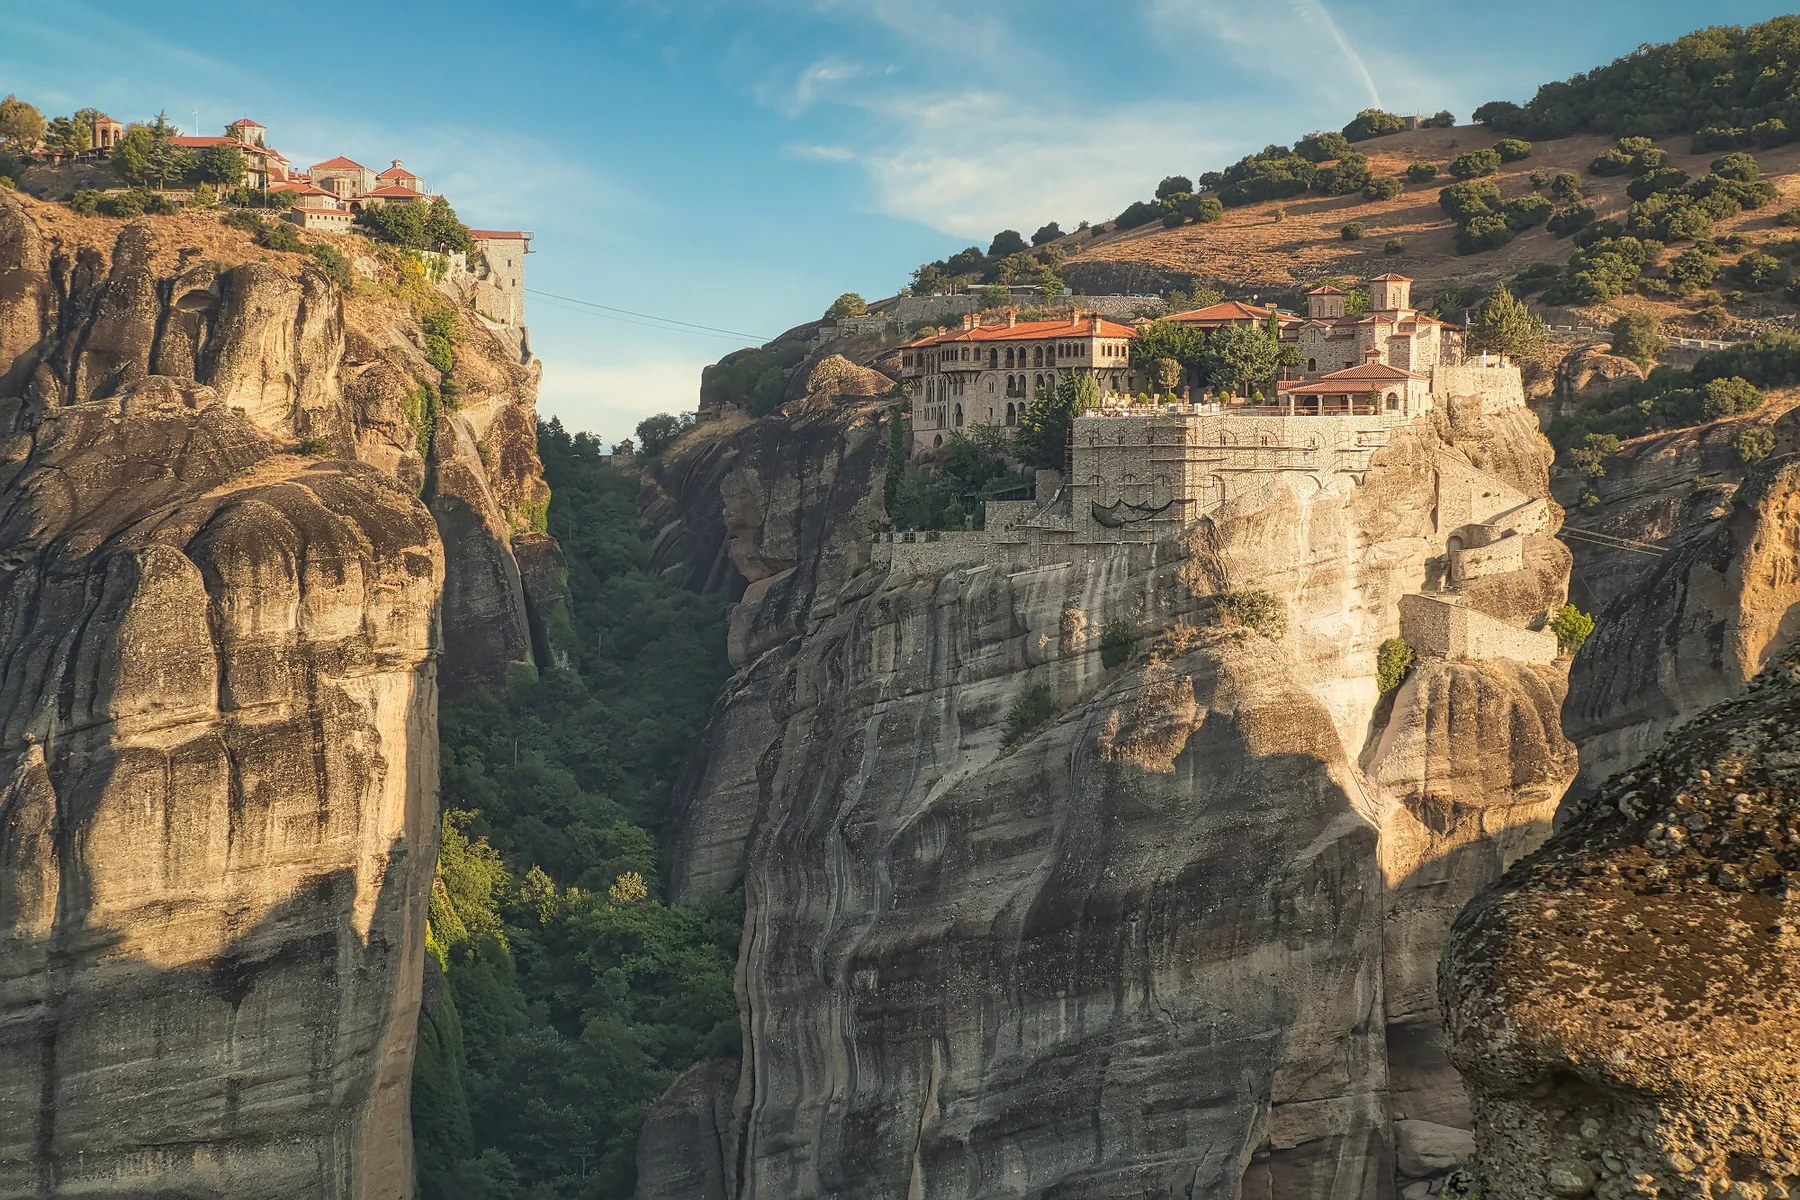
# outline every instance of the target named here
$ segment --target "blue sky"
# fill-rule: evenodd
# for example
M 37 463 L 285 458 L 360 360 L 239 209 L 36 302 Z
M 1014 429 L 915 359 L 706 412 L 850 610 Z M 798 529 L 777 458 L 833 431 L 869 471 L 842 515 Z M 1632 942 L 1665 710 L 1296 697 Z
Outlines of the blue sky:
M 1356 0 L 963 0 L 515 0 L 510 4 L 442 0 L 317 6 L 267 0 L 162 0 L 156 5 L 88 0 L 0 0 L 0 84 L 54 114 L 93 104 L 126 121 L 166 109 L 177 124 L 210 133 L 241 114 L 268 125 L 270 143 L 302 165 L 341 153 L 377 166 L 399 157 L 449 198 L 469 225 L 533 230 L 530 288 L 764 338 L 818 314 L 841 291 L 891 295 L 916 265 L 1010 228 L 1110 217 L 1166 174 L 1215 169 L 1248 150 L 1342 123 L 1371 102 L 1398 111 L 1468 111 L 1488 98 L 1526 99 L 1533 87 L 1709 23 L 1753 23 L 1784 10 L 1754 1 L 1512 0 L 1500 5 L 1397 5 Z M 702 366 L 745 342 L 595 316 L 534 296 L 527 302 L 534 346 L 545 365 L 540 411 L 615 440 L 648 413 L 692 407 Z

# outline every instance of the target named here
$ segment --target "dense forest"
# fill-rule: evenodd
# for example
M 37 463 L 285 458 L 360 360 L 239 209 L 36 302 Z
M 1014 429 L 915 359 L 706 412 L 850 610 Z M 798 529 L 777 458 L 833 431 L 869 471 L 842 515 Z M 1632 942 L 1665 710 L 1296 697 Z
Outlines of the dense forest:
M 668 788 L 726 673 L 723 605 L 645 573 L 647 547 L 636 507 L 637 477 L 601 465 L 602 445 L 553 421 L 539 428 L 539 450 L 552 492 L 548 526 L 567 556 L 570 605 L 555 618 L 559 643 L 572 648 L 567 668 L 516 668 L 502 694 L 476 694 L 440 709 L 443 842 L 430 914 L 426 994 L 414 1078 L 414 1129 L 420 1192 L 428 1200 L 625 1200 L 633 1192 L 635 1143 L 644 1114 L 680 1070 L 703 1058 L 737 1055 L 740 1037 L 732 982 L 742 918 L 741 895 L 719 896 L 695 909 L 663 904 L 657 844 Z
M 1795 93 L 1800 59 L 1800 17 L 1784 16 L 1748 27 L 1716 26 L 1695 32 L 1667 44 L 1643 46 L 1609 64 L 1559 82 L 1543 84 L 1525 105 L 1498 100 L 1475 110 L 1474 119 L 1502 132 L 1537 138 L 1554 138 L 1584 132 L 1657 137 L 1683 133 L 1697 134 L 1696 152 L 1747 145 L 1774 146 L 1800 137 L 1800 94 Z

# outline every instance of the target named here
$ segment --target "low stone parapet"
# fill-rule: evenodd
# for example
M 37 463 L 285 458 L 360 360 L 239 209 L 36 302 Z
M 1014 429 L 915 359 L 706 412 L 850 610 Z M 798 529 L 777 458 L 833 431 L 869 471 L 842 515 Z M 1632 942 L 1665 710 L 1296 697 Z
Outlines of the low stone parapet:
M 1554 662 L 1559 651 L 1556 637 L 1549 632 L 1520 629 L 1446 599 L 1423 594 L 1410 594 L 1400 598 L 1401 635 L 1416 653 L 1461 661 L 1504 659 L 1543 664 Z
M 1450 554 L 1451 578 L 1456 583 L 1484 577 L 1524 570 L 1523 536 L 1509 532 L 1483 544 L 1452 550 Z M 1474 526 L 1469 529 L 1486 529 L 1492 527 Z

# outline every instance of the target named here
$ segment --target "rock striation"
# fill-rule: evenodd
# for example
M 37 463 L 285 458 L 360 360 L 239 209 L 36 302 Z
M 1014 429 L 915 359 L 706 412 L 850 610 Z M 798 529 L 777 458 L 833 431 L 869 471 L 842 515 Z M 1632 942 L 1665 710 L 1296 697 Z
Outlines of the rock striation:
M 1273 487 L 1166 543 L 1110 547 L 1030 570 L 982 566 L 892 575 L 846 556 L 835 591 L 817 586 L 791 634 L 744 657 L 678 787 L 674 839 L 677 900 L 743 883 L 747 906 L 738 988 L 746 1040 L 739 1075 L 690 1075 L 651 1117 L 640 1145 L 640 1196 L 1000 1196 L 1368 1197 L 1452 1168 L 1446 1147 L 1467 1147 L 1468 1111 L 1434 1016 L 1430 973 L 1457 907 L 1543 838 L 1575 762 L 1558 726 L 1564 667 L 1499 661 L 1423 661 L 1396 695 L 1378 696 L 1376 648 L 1397 631 L 1397 601 L 1443 571 L 1445 533 L 1436 527 L 1439 476 L 1488 477 L 1544 497 L 1548 454 L 1528 412 L 1454 413 L 1400 430 L 1361 480 Z M 1551 536 L 1532 533 L 1531 567 L 1512 588 L 1467 597 L 1500 619 L 1561 604 L 1569 560 Z M 1249 587 L 1272 593 L 1285 619 L 1259 632 L 1231 620 L 1221 598 Z M 1100 659 L 1101 631 L 1119 622 L 1134 633 L 1132 660 L 1109 670 Z M 681 494 L 695 539 L 721 493 Z M 722 1187 L 692 1174 L 701 1162 L 725 1164 Z
M 1778 1200 L 1800 1189 L 1800 1012 L 1793 1000 L 1800 967 L 1800 778 L 1800 656 L 1790 647 L 1772 660 L 1739 696 L 1709 709 L 1671 734 L 1657 753 L 1567 807 L 1559 834 L 1477 899 L 1458 920 L 1446 950 L 1441 985 L 1454 1059 L 1468 1084 L 1474 1108 L 1481 1194 L 1487 1200 L 1526 1200 L 1562 1196 Z
M 466 314 L 452 383 L 426 361 L 413 295 L 379 286 L 338 289 L 305 256 L 268 252 L 209 216 L 181 215 L 123 224 L 0 193 L 0 1196 L 405 1198 L 412 1193 L 409 1093 L 428 895 L 436 849 L 436 717 L 441 649 L 447 687 L 491 683 L 533 652 L 532 597 L 554 604 L 555 560 L 534 531 L 546 496 L 535 454 L 535 362 Z M 531 545 L 529 581 L 518 568 L 513 545 Z
M 410 492 L 370 466 L 286 455 L 208 388 L 150 375 L 117 396 L 43 409 L 0 493 L 0 742 L 8 750 L 0 826 L 0 1196 L 402 1196 L 410 1194 L 409 1076 L 422 956 L 424 904 L 435 854 L 435 609 L 444 566 L 428 513 Z

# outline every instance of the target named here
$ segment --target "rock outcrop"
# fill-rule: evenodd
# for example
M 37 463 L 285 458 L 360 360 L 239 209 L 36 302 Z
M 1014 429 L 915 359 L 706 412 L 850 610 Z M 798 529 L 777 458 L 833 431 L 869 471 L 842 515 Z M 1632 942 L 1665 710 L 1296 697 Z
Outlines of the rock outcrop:
M 994 565 L 910 577 L 854 567 L 793 612 L 784 638 L 750 645 L 677 789 L 673 869 L 678 900 L 743 882 L 747 911 L 739 976 L 745 1052 L 724 1134 L 695 1118 L 726 1103 L 723 1080 L 686 1080 L 645 1127 L 640 1196 L 672 1195 L 681 1164 L 724 1161 L 725 1186 L 692 1196 L 1389 1196 L 1396 1185 L 1396 1152 L 1433 1177 L 1448 1171 L 1443 1147 L 1466 1145 L 1467 1110 L 1432 1014 L 1429 975 L 1457 906 L 1543 838 L 1575 764 L 1558 728 L 1563 668 L 1502 662 L 1422 662 L 1398 696 L 1377 696 L 1375 649 L 1396 631 L 1396 602 L 1442 572 L 1444 532 L 1435 528 L 1438 470 L 1478 471 L 1542 496 L 1548 456 L 1529 413 L 1463 413 L 1399 431 L 1358 486 L 1274 487 L 1170 543 L 1087 550 L 1063 564 L 1017 571 Z M 698 557 L 722 554 L 716 470 L 696 496 L 665 474 Z M 1288 625 L 1268 636 L 1217 622 L 1219 592 L 1250 587 L 1279 596 Z M 1532 569 L 1502 608 L 1533 592 L 1537 617 L 1563 601 L 1563 569 Z M 1100 663 L 1100 630 L 1122 620 L 1136 631 L 1136 661 L 1110 671 Z M 838 521 L 862 519 L 871 484 Z M 810 532 L 813 546 L 863 534 Z M 1547 537 L 1536 553 L 1547 563 L 1563 552 Z
M 1672 734 L 1657 754 L 1567 807 L 1561 832 L 1474 902 L 1458 920 L 1446 951 L 1441 985 L 1454 1059 L 1467 1081 L 1474 1107 L 1481 1194 L 1484 1200 L 1535 1200 L 1547 1196 L 1779 1199 L 1800 1190 L 1800 1016 L 1793 997 L 1800 968 L 1800 775 L 1800 659 L 1791 648 L 1772 660 L 1739 697 L 1716 705 Z
M 208 388 L 151 375 L 117 396 L 39 409 L 12 443 L 0 493 L 0 732 L 8 771 L 0 813 L 0 1196 L 404 1196 L 410 1194 L 409 1076 L 423 946 L 423 915 L 435 851 L 435 612 L 444 566 L 429 514 L 410 492 L 370 466 L 288 455 Z M 0 416 L 16 428 L 24 405 L 0 400 Z
M 1596 615 L 1596 630 L 1576 658 L 1564 719 L 1565 731 L 1581 747 L 1582 767 L 1578 790 L 1586 790 L 1653 751 L 1667 731 L 1705 707 L 1735 693 L 1782 646 L 1800 633 L 1800 580 L 1793 566 L 1800 548 L 1800 461 L 1786 457 L 1764 462 L 1746 478 L 1717 516 L 1692 527 Z
M 408 1106 L 428 892 L 435 858 L 438 662 L 461 685 L 491 682 L 532 651 L 532 619 L 511 545 L 535 540 L 546 494 L 534 451 L 536 363 L 465 314 L 452 383 L 426 361 L 414 292 L 377 286 L 344 293 L 305 256 L 265 251 L 209 215 L 181 215 L 121 224 L 0 192 L 0 781 L 0 1196 L 406 1198 L 413 1188 Z M 534 581 L 541 596 L 557 572 L 539 547 Z

